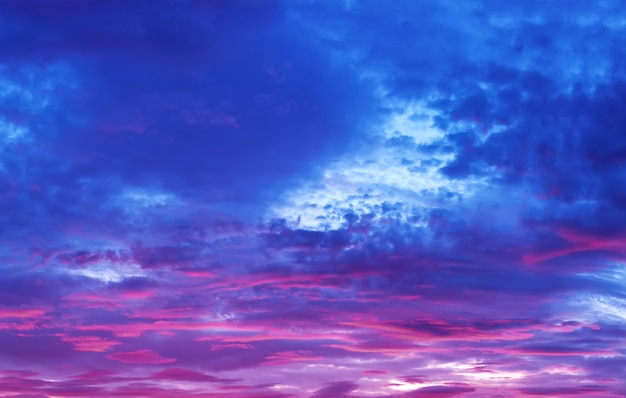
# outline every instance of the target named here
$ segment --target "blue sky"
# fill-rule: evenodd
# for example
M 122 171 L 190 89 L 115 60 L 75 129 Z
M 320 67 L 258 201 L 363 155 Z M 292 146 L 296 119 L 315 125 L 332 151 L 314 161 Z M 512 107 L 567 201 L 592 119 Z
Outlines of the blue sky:
M 626 310 L 624 258 L 626 242 L 626 74 L 624 1 L 358 0 L 334 1 L 295 0 L 131 1 L 1 1 L 0 7 L 0 394 L 15 398 L 119 396 L 140 397 L 426 397 L 625 396 Z

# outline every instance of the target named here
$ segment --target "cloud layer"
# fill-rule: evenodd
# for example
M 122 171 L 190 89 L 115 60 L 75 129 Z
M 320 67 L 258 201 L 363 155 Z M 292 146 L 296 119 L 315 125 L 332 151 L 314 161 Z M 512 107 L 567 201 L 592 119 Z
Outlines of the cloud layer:
M 295 398 L 522 397 L 543 396 L 620 397 L 626 394 L 625 232 L 626 140 L 621 128 L 626 123 L 625 16 L 622 2 L 545 1 L 279 1 L 87 2 L 68 0 L 55 5 L 42 1 L 0 3 L 0 235 L 0 394 L 15 398 L 84 397 L 266 397 Z

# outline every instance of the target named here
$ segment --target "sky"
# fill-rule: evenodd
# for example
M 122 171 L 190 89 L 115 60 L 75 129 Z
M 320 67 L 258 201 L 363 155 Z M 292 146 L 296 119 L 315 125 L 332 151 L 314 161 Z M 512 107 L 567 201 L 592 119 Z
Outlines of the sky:
M 0 2 L 0 398 L 108 397 L 339 398 L 423 398 L 626 397 L 626 115 L 626 3 L 622 0 L 176 0 L 5 0 Z

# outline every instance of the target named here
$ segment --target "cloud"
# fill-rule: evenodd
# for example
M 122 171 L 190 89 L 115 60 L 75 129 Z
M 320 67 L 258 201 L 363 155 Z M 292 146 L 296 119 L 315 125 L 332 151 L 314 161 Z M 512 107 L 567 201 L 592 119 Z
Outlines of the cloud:
M 173 380 L 183 381 L 202 382 L 231 382 L 236 380 L 221 379 L 213 376 L 208 375 L 195 371 L 179 368 L 170 368 L 154 373 L 151 377 L 152 379 Z
M 297 1 L 127 2 L 88 3 L 70 0 L 54 6 L 44 3 L 0 2 L 0 43 L 3 49 L 0 76 L 0 367 L 0 394 L 31 396 L 254 397 L 458 397 L 561 395 L 616 397 L 624 395 L 624 235 L 624 98 L 626 94 L 623 37 L 626 18 L 619 1 L 558 3 L 477 1 Z
M 470 387 L 452 386 L 430 386 L 428 387 L 424 387 L 419 389 L 410 395 L 411 396 L 419 397 L 420 396 L 431 396 L 435 397 L 442 396 L 447 397 L 456 396 L 467 393 L 475 391 L 475 388 Z
M 592 394 L 597 392 L 602 393 L 605 389 L 601 386 L 582 386 L 577 388 L 575 387 L 546 387 L 528 388 L 520 389 L 520 392 L 525 395 L 546 395 L 550 394 L 567 395 L 585 395 Z
M 130 6 L 118 1 L 105 6 L 85 6 L 73 1 L 64 4 L 64 11 L 49 10 L 59 17 L 57 22 L 43 20 L 40 12 L 16 4 L 2 6 L 12 22 L 8 28 L 20 46 L 7 44 L 7 57 L 13 65 L 45 65 L 33 72 L 33 79 L 43 79 L 49 73 L 44 66 L 61 64 L 73 84 L 54 98 L 57 105 L 43 108 L 42 125 L 32 132 L 36 139 L 25 157 L 9 152 L 7 173 L 14 173 L 23 165 L 30 169 L 28 180 L 42 188 L 36 192 L 19 191 L 23 200 L 37 204 L 48 228 L 77 217 L 86 220 L 81 209 L 96 206 L 110 216 L 92 214 L 96 224 L 108 218 L 101 229 L 120 217 L 116 209 L 103 208 L 101 198 L 111 197 L 118 192 L 161 190 L 165 196 L 176 195 L 186 199 L 258 204 L 264 196 L 275 197 L 277 193 L 263 188 L 281 186 L 299 173 L 312 173 L 311 163 L 346 147 L 354 134 L 355 116 L 371 106 L 364 85 L 345 68 L 332 64 L 319 44 L 302 34 L 276 1 L 257 6 L 244 2 L 178 5 L 162 2 L 148 9 L 138 4 Z M 22 86 L 26 77 L 7 76 L 12 85 Z M 16 225 L 25 214 L 20 210 L 6 222 Z M 324 99 L 329 95 L 337 99 L 331 104 Z M 10 198 L 7 206 L 21 206 Z M 33 36 L 29 33 L 35 26 L 39 33 Z M 229 37 L 228 44 L 217 37 Z
M 348 396 L 348 394 L 358 388 L 358 385 L 347 381 L 337 382 L 328 383 L 328 385 L 318 390 L 311 396 L 312 398 L 335 397 L 339 397 Z
M 144 349 L 130 352 L 120 352 L 107 355 L 106 358 L 125 363 L 136 364 L 158 364 L 169 363 L 177 361 L 177 359 L 171 358 L 165 358 L 149 350 Z

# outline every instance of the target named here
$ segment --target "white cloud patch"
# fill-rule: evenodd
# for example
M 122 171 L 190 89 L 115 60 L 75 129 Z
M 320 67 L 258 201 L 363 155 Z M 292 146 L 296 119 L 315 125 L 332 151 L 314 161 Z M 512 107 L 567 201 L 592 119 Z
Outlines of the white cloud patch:
M 27 128 L 7 121 L 6 119 L 0 118 L 0 147 L 4 147 L 6 145 L 18 142 L 25 139 L 28 133 L 28 129 Z
M 107 283 L 112 283 L 119 282 L 127 278 L 136 277 L 145 277 L 146 273 L 142 270 L 140 266 L 136 264 L 124 264 L 108 262 L 100 262 L 78 269 L 74 269 L 69 271 L 70 274 L 83 276 L 101 281 Z
M 427 154 L 419 149 L 420 145 L 431 143 L 444 137 L 445 132 L 434 127 L 435 112 L 419 104 L 410 104 L 398 108 L 382 127 L 382 133 L 371 137 L 377 143 L 356 153 L 349 153 L 326 166 L 321 180 L 304 182 L 299 188 L 286 193 L 282 203 L 271 209 L 270 216 L 299 222 L 300 227 L 310 229 L 336 228 L 343 224 L 345 213 L 370 214 L 376 216 L 397 218 L 417 224 L 424 223 L 423 215 L 444 197 L 471 195 L 475 188 L 484 183 L 480 180 L 451 181 L 437 171 L 454 158 L 454 154 Z
M 130 217 L 137 217 L 153 210 L 179 206 L 184 202 L 175 195 L 170 193 L 148 188 L 132 187 L 124 190 L 111 198 L 110 203 L 111 206 L 122 208 L 125 214 Z

